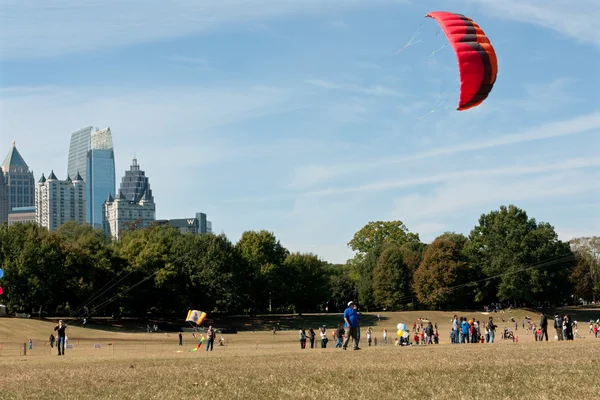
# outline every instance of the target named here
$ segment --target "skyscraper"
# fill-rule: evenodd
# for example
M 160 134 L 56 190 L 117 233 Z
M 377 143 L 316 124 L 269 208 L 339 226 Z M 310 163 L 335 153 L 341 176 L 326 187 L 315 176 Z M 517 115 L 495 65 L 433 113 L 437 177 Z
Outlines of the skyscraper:
M 130 170 L 125 172 L 125 175 L 122 179 L 119 192 L 123 194 L 127 200 L 137 202 L 147 193 L 147 197 L 152 200 L 153 200 L 152 192 L 150 188 L 148 177 L 145 176 L 145 171 L 141 170 L 137 162 L 137 158 L 134 157 Z
M 138 164 L 136 158 L 134 158 L 130 170 L 126 172 L 122 180 L 118 195 L 114 199 L 110 194 L 103 205 L 103 216 L 104 214 L 103 226 L 106 233 L 111 235 L 114 239 L 119 240 L 122 231 L 126 229 L 145 228 L 155 222 L 155 206 L 148 178 Z
M 91 134 L 94 127 L 90 126 L 73 133 L 71 139 L 69 151 L 68 168 L 67 172 L 69 177 L 75 177 L 78 172 L 85 180 L 87 176 L 87 158 L 91 145 Z
M 13 140 L 11 150 L 2 163 L 1 168 L 4 175 L 5 191 L 8 202 L 8 213 L 15 207 L 30 207 L 35 205 L 35 182 L 33 172 L 29 170 L 28 166 L 16 148 L 16 144 Z
M 67 221 L 76 221 L 82 224 L 85 222 L 85 212 L 86 208 L 85 199 L 85 183 L 79 173 L 73 181 L 68 177 L 65 181 L 58 180 L 53 170 L 47 179 L 42 175 L 36 189 L 36 222 L 51 231 L 55 230 Z
M 72 134 L 69 152 L 68 171 L 68 176 L 73 177 L 80 173 L 86 183 L 86 222 L 96 228 L 101 228 L 103 219 L 102 205 L 109 194 L 115 194 L 116 188 L 114 153 L 111 132 L 110 128 L 99 130 L 89 126 Z
M 90 149 L 87 154 L 86 181 L 87 221 L 93 228 L 102 228 L 103 220 L 103 204 L 107 197 L 116 193 L 115 163 L 111 131 L 109 127 L 102 130 L 97 130 L 91 133 L 90 144 Z

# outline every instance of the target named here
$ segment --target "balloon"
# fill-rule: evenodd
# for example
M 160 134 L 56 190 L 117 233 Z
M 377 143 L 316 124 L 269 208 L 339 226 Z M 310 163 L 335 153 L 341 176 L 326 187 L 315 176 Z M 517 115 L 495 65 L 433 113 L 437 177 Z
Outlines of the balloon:
M 3 293 L 3 290 L 1 286 L 0 288 L 0 295 L 4 294 Z
M 1 268 L 0 270 L 0 278 L 2 278 L 4 274 L 3 270 Z
M 468 322 L 470 326 L 471 325 L 473 324 L 473 320 L 469 320 Z
M 397 328 L 398 330 L 402 330 L 405 331 L 406 329 L 406 325 L 403 323 L 398 323 Z
M 403 338 L 405 338 L 405 339 L 409 337 L 409 333 L 405 331 L 404 330 Z
M 495 51 L 488 38 L 478 24 L 471 19 L 463 15 L 449 12 L 431 12 L 425 16 L 435 20 L 441 26 L 457 57 L 460 77 L 460 96 L 457 110 L 462 111 L 478 106 L 487 98 L 494 85 L 498 71 L 498 64 Z
M 399 337 L 403 336 L 405 332 L 402 330 L 398 330 L 397 334 Z

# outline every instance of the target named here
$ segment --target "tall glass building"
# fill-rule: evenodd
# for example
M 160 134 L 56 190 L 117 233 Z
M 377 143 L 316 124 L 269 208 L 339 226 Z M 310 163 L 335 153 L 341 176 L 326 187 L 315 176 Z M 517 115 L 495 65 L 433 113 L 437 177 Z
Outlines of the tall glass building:
M 116 189 L 115 166 L 114 153 L 111 132 L 109 128 L 92 132 L 90 140 L 91 144 L 90 149 L 88 152 L 86 169 L 87 201 L 87 222 L 95 228 L 102 228 L 103 218 L 103 204 L 109 195 L 114 195 Z
M 69 153 L 68 171 L 69 177 L 73 178 L 79 173 L 86 183 L 86 222 L 95 228 L 101 228 L 103 219 L 102 205 L 109 195 L 115 195 L 116 189 L 115 164 L 111 130 L 108 128 L 100 130 L 91 126 L 82 129 L 72 134 Z
M 73 133 L 71 139 L 69 151 L 68 168 L 67 172 L 69 177 L 74 178 L 79 173 L 85 180 L 87 175 L 87 158 L 91 143 L 91 134 L 93 130 L 93 126 L 90 126 Z

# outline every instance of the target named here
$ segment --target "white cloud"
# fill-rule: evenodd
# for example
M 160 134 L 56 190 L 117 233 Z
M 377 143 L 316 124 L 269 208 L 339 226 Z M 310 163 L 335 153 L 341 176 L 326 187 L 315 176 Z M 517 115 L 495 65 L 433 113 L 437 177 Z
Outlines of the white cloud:
M 524 131 L 520 133 L 497 136 L 491 139 L 471 141 L 455 145 L 434 148 L 407 156 L 383 157 L 364 162 L 352 162 L 329 165 L 308 165 L 296 169 L 290 180 L 290 188 L 304 188 L 316 185 L 331 179 L 369 169 L 378 168 L 447 155 L 452 155 L 540 140 L 548 139 L 563 136 L 582 134 L 600 128 L 600 111 L 562 121 L 547 123 Z
M 600 32 L 597 28 L 597 22 L 600 18 L 600 8 L 596 0 L 477 0 L 468 0 L 481 6 L 481 11 L 492 15 L 497 18 L 512 20 L 533 24 L 556 31 L 582 42 L 600 46 Z
M 547 199 L 569 196 L 576 196 L 586 192 L 595 191 L 600 188 L 597 175 L 593 175 L 590 179 L 582 173 L 570 173 L 563 172 L 546 176 L 523 180 L 485 178 L 466 180 L 462 180 L 441 185 L 428 194 L 412 194 L 400 197 L 395 202 L 395 215 L 408 215 L 412 221 L 420 218 L 445 215 L 449 216 L 456 212 L 468 210 L 472 211 L 482 207 L 496 206 L 500 204 L 506 204 L 535 199 Z
M 1 58 L 41 57 L 96 50 L 204 33 L 227 26 L 231 29 L 240 29 L 241 22 L 256 22 L 295 15 L 325 14 L 338 13 L 344 9 L 372 7 L 379 5 L 404 3 L 402 0 L 327 0 L 225 0 L 213 1 L 175 0 L 167 2 L 160 0 L 50 0 L 41 1 L 22 0 L 1 0 L 0 5 L 0 19 L 2 26 L 0 33 Z
M 431 184 L 472 179 L 491 178 L 505 176 L 518 176 L 570 170 L 594 167 L 600 167 L 600 158 L 596 157 L 592 158 L 578 158 L 552 163 L 536 165 L 525 165 L 510 167 L 503 167 L 491 169 L 479 169 L 451 172 L 428 176 L 418 176 L 414 178 L 377 181 L 369 184 L 344 188 L 336 188 L 312 191 L 305 193 L 310 196 L 322 196 L 380 191 L 385 191 L 394 189 L 427 185 Z
M 385 96 L 402 97 L 402 93 L 392 88 L 380 85 L 363 86 L 355 84 L 340 84 L 318 79 L 309 79 L 305 81 L 314 86 L 325 89 L 336 90 L 354 93 L 377 96 Z

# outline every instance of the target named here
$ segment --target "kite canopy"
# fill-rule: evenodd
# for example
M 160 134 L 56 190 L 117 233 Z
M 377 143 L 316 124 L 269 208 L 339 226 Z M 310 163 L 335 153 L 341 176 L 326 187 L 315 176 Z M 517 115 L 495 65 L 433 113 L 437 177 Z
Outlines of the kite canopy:
M 464 15 L 447 12 L 431 12 L 426 16 L 437 21 L 446 35 L 456 54 L 460 73 L 460 96 L 458 110 L 463 111 L 478 106 L 487 98 L 495 83 L 498 69 L 496 54 L 489 40 L 477 23 Z

